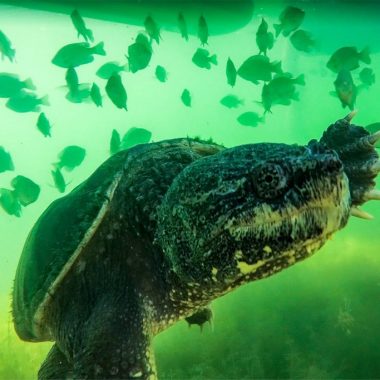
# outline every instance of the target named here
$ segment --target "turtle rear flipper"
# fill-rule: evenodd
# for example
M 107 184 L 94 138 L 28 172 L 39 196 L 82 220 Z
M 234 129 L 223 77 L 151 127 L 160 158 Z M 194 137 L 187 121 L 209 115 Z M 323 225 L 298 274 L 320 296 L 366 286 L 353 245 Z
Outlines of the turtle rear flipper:
M 72 368 L 65 356 L 60 350 L 56 344 L 54 344 L 48 354 L 48 355 L 38 371 L 38 380 L 70 379 L 71 378 Z
M 108 294 L 94 309 L 90 317 L 84 325 L 83 330 L 78 332 L 75 342 L 73 356 L 73 379 L 129 379 L 152 380 L 156 379 L 156 373 L 153 353 L 151 349 L 151 337 L 146 316 L 143 307 L 129 301 L 127 305 L 123 302 L 115 304 L 115 296 Z

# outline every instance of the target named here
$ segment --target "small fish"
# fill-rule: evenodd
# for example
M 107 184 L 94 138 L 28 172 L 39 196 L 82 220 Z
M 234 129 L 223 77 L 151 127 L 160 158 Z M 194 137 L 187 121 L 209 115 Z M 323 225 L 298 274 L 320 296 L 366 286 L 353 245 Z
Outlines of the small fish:
M 291 6 L 287 6 L 282 12 L 279 17 L 280 24 L 273 24 L 276 34 L 276 38 L 282 32 L 283 36 L 287 37 L 302 24 L 305 14 L 303 10 L 299 8 Z
M 71 67 L 66 71 L 65 79 L 67 86 L 69 90 L 65 97 L 68 100 L 73 103 L 81 103 L 85 100 L 89 98 L 90 94 L 90 88 L 89 84 L 85 83 L 80 84 L 78 76 L 75 68 Z
M 237 72 L 240 77 L 257 85 L 261 81 L 270 81 L 272 78 L 272 72 L 280 74 L 282 73 L 281 62 L 279 61 L 271 62 L 267 56 L 259 55 L 254 55 L 246 59 L 240 67 Z
M 191 107 L 192 99 L 191 100 L 191 95 L 188 89 L 184 89 L 181 95 L 181 99 L 184 105 L 188 107 Z
M 334 83 L 336 93 L 341 102 L 343 108 L 347 106 L 353 111 L 357 94 L 357 89 L 353 81 L 352 75 L 348 69 L 343 69 L 339 71 L 337 78 Z
M 80 12 L 76 9 L 74 10 L 73 10 L 70 16 L 74 26 L 77 31 L 78 35 L 78 39 L 81 36 L 85 39 L 86 43 L 89 39 L 92 43 L 94 41 L 93 32 L 89 29 L 87 28 L 83 19 L 79 13 Z
M 60 193 L 64 193 L 67 185 L 63 176 L 62 173 L 59 168 L 55 168 L 57 169 L 51 171 L 51 172 L 55 186 L 58 190 Z
M 102 97 L 101 95 L 99 86 L 95 83 L 93 83 L 91 88 L 90 95 L 92 100 L 97 107 L 102 107 Z
M 211 64 L 217 65 L 217 58 L 215 54 L 214 55 L 210 55 L 209 51 L 205 49 L 201 48 L 198 48 L 194 54 L 192 58 L 192 62 L 196 65 L 201 68 L 209 69 L 211 68 Z
M 188 31 L 187 24 L 185 20 L 184 15 L 180 12 L 178 15 L 177 22 L 178 20 L 178 26 L 181 33 L 181 37 L 188 41 Z
M 160 33 L 160 28 L 151 16 L 147 16 L 144 22 L 145 30 L 149 36 L 150 36 L 151 40 L 155 40 L 158 45 L 161 38 Z
M 28 92 L 23 90 L 13 97 L 9 98 L 6 103 L 6 107 L 16 112 L 22 113 L 29 112 L 40 112 L 40 105 L 50 106 L 50 104 L 47 95 L 39 99 L 36 94 L 32 92 Z
M 152 54 L 152 48 L 150 43 L 148 39 L 145 34 L 139 33 L 136 38 L 135 42 L 128 47 L 128 56 L 126 56 L 128 60 L 129 70 L 133 73 L 146 68 L 151 60 Z
M 138 144 L 142 144 L 147 143 L 150 141 L 152 134 L 151 132 L 143 128 L 133 127 L 131 127 L 126 133 L 121 140 L 120 149 L 124 150 L 134 146 Z
M 79 85 L 79 79 L 76 71 L 74 67 L 71 67 L 67 69 L 65 76 L 65 80 L 70 93 L 75 93 L 78 91 Z
M 104 64 L 96 71 L 96 75 L 101 78 L 104 79 L 109 79 L 112 75 L 114 73 L 119 73 L 123 71 L 127 71 L 129 67 L 128 63 L 123 65 L 121 65 L 117 62 L 113 61 L 111 61 Z
M 12 171 L 14 170 L 14 166 L 13 161 L 9 152 L 7 152 L 1 145 L 0 148 L 0 173 L 2 173 L 6 171 Z
M 201 43 L 203 47 L 205 44 L 208 44 L 208 36 L 209 38 L 208 30 L 208 26 L 206 20 L 202 14 L 199 18 L 198 23 L 198 36 L 201 42 Z
M 121 138 L 120 135 L 117 130 L 113 129 L 110 141 L 110 154 L 113 155 L 118 152 L 120 151 Z
M 66 94 L 65 98 L 69 101 L 76 104 L 81 103 L 84 101 L 88 101 L 91 94 L 90 86 L 86 83 L 83 83 L 78 85 L 78 89 L 75 91 L 70 91 Z
M 364 68 L 360 71 L 359 76 L 359 78 L 361 82 L 362 82 L 364 86 L 368 87 L 372 86 L 375 82 L 375 74 L 371 68 Z
M 208 322 L 212 328 L 212 323 L 213 315 L 212 310 L 208 307 L 206 307 L 202 309 L 190 316 L 185 318 L 185 319 L 189 326 L 189 328 L 194 324 L 200 326 L 200 330 L 203 331 L 203 327 L 206 322 Z
M 22 212 L 21 205 L 16 196 L 14 192 L 14 191 L 8 189 L 2 188 L 0 188 L 0 204 L 4 210 L 6 212 L 10 215 L 13 215 L 17 217 L 20 217 Z
M 243 112 L 237 119 L 237 120 L 241 125 L 253 127 L 257 127 L 259 123 L 265 122 L 264 121 L 263 117 L 261 117 L 255 112 Z
M 313 38 L 311 33 L 301 29 L 296 31 L 290 36 L 290 41 L 295 49 L 306 52 L 307 53 L 311 52 L 315 47 L 315 41 Z
M 327 67 L 331 70 L 336 73 L 343 69 L 350 70 L 356 70 L 359 66 L 359 60 L 367 64 L 371 64 L 371 59 L 369 55 L 370 52 L 368 47 L 364 48 L 360 53 L 356 47 L 343 47 L 335 51 L 327 63 Z
M 14 194 L 22 206 L 26 206 L 30 204 L 35 202 L 38 198 L 40 193 L 40 186 L 27 177 L 19 175 L 11 180 L 11 185 L 14 189 Z
M 41 112 L 38 118 L 37 123 L 37 127 L 40 132 L 46 137 L 51 137 L 51 125 L 44 112 Z
M 269 50 L 273 48 L 274 42 L 274 38 L 273 33 L 269 32 L 268 31 L 268 25 L 266 21 L 262 17 L 262 21 L 257 31 L 256 36 L 256 43 L 259 49 L 259 54 L 264 53 L 262 54 L 267 55 L 267 50 Z
M 29 78 L 23 81 L 20 80 L 18 75 L 9 73 L 4 73 L 0 73 L 0 98 L 7 98 L 15 96 L 23 89 L 35 90 L 36 89 L 31 79 Z
M 167 74 L 166 70 L 163 66 L 157 65 L 155 71 L 156 78 L 161 82 L 163 83 L 166 82 L 167 78 Z
M 86 150 L 83 148 L 75 145 L 71 145 L 64 148 L 58 155 L 59 161 L 54 165 L 59 169 L 60 169 L 64 168 L 69 171 L 73 170 L 74 168 L 78 166 L 82 163 L 84 159 L 86 154 Z
M 274 104 L 290 105 L 292 100 L 298 100 L 298 94 L 296 91 L 296 85 L 305 85 L 304 75 L 302 74 L 295 78 L 294 78 L 289 74 L 285 74 L 278 75 L 267 84 L 264 85 L 262 91 L 262 104 L 266 112 L 271 112 L 271 106 Z
M 52 63 L 60 67 L 67 68 L 80 66 L 81 65 L 90 63 L 94 61 L 93 55 L 98 55 L 105 56 L 104 44 L 105 43 L 101 42 L 91 47 L 88 42 L 82 42 L 78 43 L 74 43 L 66 45 L 60 49 L 52 59 Z
M 11 43 L 8 37 L 0 30 L 0 50 L 2 58 L 3 61 L 6 56 L 8 58 L 10 62 L 14 62 L 13 61 L 15 57 L 15 49 L 13 48 Z
M 236 79 L 237 73 L 235 66 L 233 62 L 230 58 L 228 58 L 226 66 L 226 69 L 227 83 L 233 87 L 236 83 Z
M 231 95 L 227 95 L 220 100 L 220 104 L 221 104 L 226 107 L 231 109 L 232 108 L 237 108 L 241 105 L 244 104 L 243 100 L 239 99 L 237 96 L 233 95 L 229 94 Z
M 114 73 L 108 80 L 105 89 L 108 96 L 115 106 L 120 109 L 125 109 L 127 112 L 127 94 L 122 82 L 120 75 L 116 73 Z

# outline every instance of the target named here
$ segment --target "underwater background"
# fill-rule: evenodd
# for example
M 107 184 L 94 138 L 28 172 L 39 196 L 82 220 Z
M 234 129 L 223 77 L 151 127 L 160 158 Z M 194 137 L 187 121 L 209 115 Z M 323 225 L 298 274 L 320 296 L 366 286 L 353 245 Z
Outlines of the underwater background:
M 350 112 L 333 93 L 337 75 L 326 66 L 333 53 L 342 47 L 369 48 L 371 61 L 350 72 L 357 89 L 355 124 L 366 126 L 380 121 L 380 3 L 375 1 L 263 1 L 136 2 L 126 7 L 112 1 L 105 7 L 102 2 L 64 2 L 63 6 L 52 2 L 0 1 L 0 30 L 6 35 L 15 51 L 13 62 L 5 56 L 0 62 L 0 73 L 13 73 L 23 80 L 31 78 L 39 98 L 47 95 L 50 106 L 43 105 L 35 112 L 16 112 L 7 106 L 7 99 L 0 99 L 0 146 L 11 155 L 14 169 L 0 172 L 0 189 L 12 189 L 11 180 L 21 174 L 40 186 L 38 200 L 22 208 L 19 216 L 12 215 L 5 205 L 0 211 L 0 379 L 34 379 L 52 343 L 22 343 L 14 332 L 10 310 L 10 296 L 17 263 L 29 231 L 43 210 L 55 199 L 62 195 L 54 184 L 52 173 L 57 167 L 58 155 L 65 147 L 75 145 L 85 149 L 84 161 L 72 170 L 62 169 L 68 192 L 88 177 L 110 154 L 110 139 L 114 129 L 122 136 L 133 126 L 151 131 L 151 141 L 187 136 L 213 140 L 228 147 L 247 143 L 274 142 L 305 144 L 313 138 L 319 139 L 326 127 Z M 203 325 L 202 330 L 183 321 L 156 337 L 154 344 L 159 379 L 337 379 L 380 379 L 380 258 L 380 207 L 373 201 L 362 208 L 374 216 L 374 221 L 350 218 L 348 225 L 312 257 L 270 278 L 248 284 L 212 303 L 213 325 Z M 296 94 L 288 105 L 274 104 L 266 114 L 261 103 L 264 81 L 254 84 L 238 75 L 234 87 L 227 83 L 226 64 L 229 57 L 238 69 L 248 57 L 260 53 L 256 44 L 256 34 L 263 17 L 268 24 L 268 32 L 275 34 L 274 24 L 279 24 L 280 13 L 288 6 L 298 7 L 306 13 L 299 29 L 309 32 L 313 42 L 310 52 L 297 49 L 287 36 L 280 34 L 267 54 L 271 62 L 281 61 L 282 70 L 296 78 L 304 74 L 305 85 L 296 85 Z M 105 56 L 95 55 L 94 61 L 76 68 L 80 83 L 96 83 L 101 90 L 103 106 L 98 108 L 89 97 L 76 103 L 67 99 L 66 70 L 51 63 L 58 50 L 66 44 L 81 42 L 69 16 L 74 9 L 78 10 L 93 33 L 95 43 L 104 42 Z M 128 95 L 127 110 L 117 108 L 106 94 L 106 81 L 95 74 L 105 62 L 115 61 L 125 65 L 128 47 L 144 29 L 144 21 L 149 14 L 159 26 L 161 35 L 159 43 L 152 41 L 152 56 L 147 67 L 136 72 L 122 71 L 120 77 Z M 206 49 L 217 59 L 208 69 L 197 66 L 191 59 L 198 48 Z M 36 125 L 41 110 L 51 124 L 51 137 L 43 135 Z M 208 43 L 202 46 L 197 31 L 200 16 L 206 20 L 209 34 Z M 176 23 L 179 11 L 183 14 L 189 29 L 189 40 L 183 39 Z M 374 83 L 364 84 L 359 74 L 363 68 L 371 68 L 375 77 Z M 219 101 L 228 94 L 236 96 L 236 107 L 228 108 Z M 154 74 L 158 64 L 167 71 L 166 81 L 162 82 Z M 189 91 L 191 104 L 182 98 L 185 88 Z

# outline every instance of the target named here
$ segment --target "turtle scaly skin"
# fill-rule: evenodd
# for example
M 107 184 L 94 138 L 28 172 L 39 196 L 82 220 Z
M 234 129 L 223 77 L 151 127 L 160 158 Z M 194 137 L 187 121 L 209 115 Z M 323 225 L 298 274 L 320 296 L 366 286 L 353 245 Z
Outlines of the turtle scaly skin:
M 374 187 L 374 180 L 380 168 L 374 145 L 380 135 L 370 135 L 361 127 L 350 125 L 350 116 L 330 126 L 319 141 L 313 140 L 306 146 L 279 144 L 249 144 L 228 149 L 216 144 L 190 139 L 177 139 L 141 145 L 114 155 L 96 170 L 92 176 L 66 196 L 54 202 L 38 220 L 25 245 L 16 275 L 13 299 L 13 312 L 16 331 L 22 339 L 32 341 L 50 340 L 56 342 L 39 370 L 39 379 L 156 379 L 156 373 L 151 345 L 154 336 L 181 319 L 196 320 L 214 299 L 248 282 L 270 276 L 310 256 L 324 244 L 331 235 L 346 225 L 350 215 L 370 217 L 356 207 L 368 200 L 380 198 Z

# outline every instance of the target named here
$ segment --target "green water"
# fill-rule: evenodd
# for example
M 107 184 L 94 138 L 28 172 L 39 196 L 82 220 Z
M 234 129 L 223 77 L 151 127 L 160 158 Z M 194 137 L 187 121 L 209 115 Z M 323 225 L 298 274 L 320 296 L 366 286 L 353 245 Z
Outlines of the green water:
M 133 125 L 151 130 L 153 141 L 190 135 L 213 139 L 229 147 L 246 143 L 275 142 L 306 144 L 311 138 L 318 138 L 327 126 L 348 113 L 330 93 L 336 76 L 325 67 L 332 52 L 343 46 L 371 47 L 372 67 L 379 80 L 372 86 L 358 95 L 356 107 L 359 111 L 354 123 L 365 125 L 379 121 L 380 71 L 380 7 L 374 2 L 278 2 L 258 1 L 243 11 L 218 12 L 218 6 L 186 5 L 189 25 L 195 25 L 201 12 L 209 22 L 210 35 L 208 49 L 217 55 L 219 64 L 209 70 L 198 69 L 190 59 L 200 44 L 196 35 L 191 35 L 188 42 L 182 39 L 171 21 L 183 7 L 174 2 L 157 10 L 156 21 L 162 25 L 160 46 L 153 45 L 153 57 L 147 69 L 122 75 L 128 94 L 128 111 L 117 109 L 105 95 L 104 108 L 96 108 L 92 103 L 72 104 L 65 99 L 65 70 L 52 65 L 50 61 L 58 49 L 65 44 L 78 41 L 68 14 L 53 12 L 53 8 L 33 9 L 0 4 L 0 28 L 11 40 L 16 50 L 16 62 L 0 61 L 0 71 L 18 73 L 22 79 L 32 77 L 40 96 L 48 94 L 51 106 L 43 108 L 52 123 L 52 139 L 44 138 L 35 126 L 38 113 L 19 114 L 6 108 L 4 99 L 0 99 L 0 142 L 12 155 L 16 171 L 0 173 L 0 187 L 9 188 L 10 181 L 17 174 L 26 175 L 41 186 L 41 195 L 37 202 L 25 208 L 21 218 L 10 216 L 0 209 L 0 379 L 33 379 L 52 343 L 28 343 L 20 341 L 14 332 L 10 312 L 10 294 L 18 259 L 29 230 L 43 210 L 60 195 L 54 187 L 50 172 L 58 152 L 68 145 L 84 146 L 87 154 L 83 164 L 71 172 L 65 172 L 69 191 L 85 179 L 107 158 L 112 128 L 123 134 Z M 373 201 L 362 207 L 376 218 L 372 222 L 351 218 L 346 228 L 338 233 L 315 256 L 268 279 L 247 285 L 213 303 L 214 327 L 205 326 L 202 333 L 193 326 L 190 330 L 185 322 L 180 322 L 157 337 L 154 342 L 159 379 L 250 379 L 254 378 L 369 379 L 380 378 L 379 328 L 380 314 L 380 268 L 379 249 L 380 208 Z M 284 71 L 305 75 L 306 87 L 299 87 L 300 100 L 288 106 L 277 105 L 265 117 L 265 123 L 253 128 L 240 125 L 236 119 L 244 111 L 264 112 L 259 104 L 262 86 L 239 79 L 233 89 L 226 83 L 225 66 L 228 56 L 239 66 L 248 56 L 257 53 L 255 34 L 263 15 L 268 22 L 271 30 L 284 6 L 289 4 L 302 7 L 306 13 L 302 28 L 312 32 L 317 42 L 317 50 L 309 55 L 295 50 L 287 38 L 280 36 L 268 54 L 271 60 L 281 60 Z M 93 63 L 77 68 L 80 82 L 96 82 L 104 95 L 105 81 L 95 76 L 98 66 L 110 60 L 123 61 L 128 46 L 143 27 L 143 19 L 152 9 L 142 6 L 128 25 L 113 13 L 99 19 L 84 6 L 82 14 L 98 41 L 104 41 L 107 57 L 96 56 Z M 218 101 L 230 92 L 244 99 L 244 105 L 237 109 L 226 109 Z M 153 74 L 158 63 L 168 70 L 168 82 L 160 83 Z M 192 108 L 185 107 L 179 98 L 185 87 L 192 93 Z M 352 72 L 356 83 L 360 69 Z

